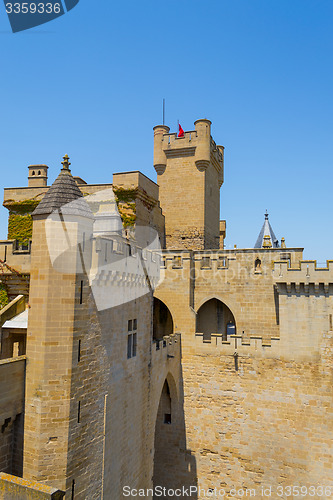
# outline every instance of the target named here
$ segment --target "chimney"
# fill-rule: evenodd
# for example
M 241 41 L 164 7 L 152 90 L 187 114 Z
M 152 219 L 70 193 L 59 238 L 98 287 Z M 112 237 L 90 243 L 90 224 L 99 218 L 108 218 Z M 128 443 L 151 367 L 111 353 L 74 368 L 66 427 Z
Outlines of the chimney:
M 48 170 L 48 166 L 46 165 L 31 165 L 27 168 L 29 169 L 28 182 L 28 187 L 46 187 L 47 185 L 48 176 L 47 172 Z

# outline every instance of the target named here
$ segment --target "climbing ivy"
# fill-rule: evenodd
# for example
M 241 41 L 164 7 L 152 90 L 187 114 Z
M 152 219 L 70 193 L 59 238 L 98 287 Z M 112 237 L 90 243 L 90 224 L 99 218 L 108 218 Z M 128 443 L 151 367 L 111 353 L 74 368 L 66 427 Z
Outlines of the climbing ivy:
M 125 202 L 123 203 L 133 202 L 133 200 L 135 200 L 137 193 L 137 189 L 128 189 L 113 187 L 113 191 L 115 195 L 117 204 L 119 203 L 117 202 Z
M 125 228 L 135 225 L 136 217 L 136 205 L 135 200 L 137 193 L 137 189 L 114 188 L 113 190 L 115 195 L 118 210 Z
M 9 302 L 8 297 L 7 291 L 5 286 L 3 285 L 5 284 L 0 283 L 0 310 L 4 308 L 8 303 Z
M 8 239 L 13 240 L 17 240 L 19 243 L 27 245 L 32 238 L 32 227 L 33 223 L 31 215 L 21 215 L 13 213 L 9 215 L 8 226 Z
M 40 200 L 32 199 L 28 199 L 26 200 L 20 201 L 10 200 L 6 200 L 3 204 L 4 207 L 8 209 L 10 213 L 21 214 L 21 215 L 30 214 L 33 212 L 40 202 Z
M 24 201 L 7 200 L 2 204 L 9 210 L 8 231 L 8 239 L 14 239 L 23 244 L 28 244 L 30 239 L 32 238 L 32 225 L 33 223 L 31 214 L 39 204 L 40 200 L 33 199 L 23 200 Z
M 127 214 L 121 212 L 121 210 L 119 210 L 119 213 L 122 219 L 123 225 L 125 228 L 131 226 L 135 226 L 136 216 L 135 214 L 131 215 L 127 215 Z

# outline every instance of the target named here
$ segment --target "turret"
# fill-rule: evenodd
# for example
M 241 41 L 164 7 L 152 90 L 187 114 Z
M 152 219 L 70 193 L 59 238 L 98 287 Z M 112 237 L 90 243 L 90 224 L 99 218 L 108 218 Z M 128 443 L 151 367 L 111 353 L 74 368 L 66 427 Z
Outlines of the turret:
M 94 217 L 75 181 L 69 168 L 69 159 L 66 155 L 59 175 L 33 213 L 33 229 L 31 262 L 30 303 L 27 340 L 27 356 L 29 360 L 27 364 L 24 447 L 24 478 L 46 482 L 69 492 L 72 484 L 71 471 L 72 464 L 67 456 L 72 456 L 78 444 L 78 421 L 73 416 L 80 412 L 80 397 L 77 392 L 80 384 L 77 380 L 77 354 L 79 342 L 85 342 L 86 328 L 84 320 L 89 283 L 87 274 L 91 252 L 91 239 Z
M 154 166 L 157 173 L 162 211 L 165 216 L 166 238 L 166 247 L 172 249 L 216 249 L 223 245 L 224 231 L 220 232 L 220 188 L 223 182 L 223 170 L 224 166 L 223 147 L 216 145 L 211 136 L 211 122 L 205 118 L 195 121 L 195 130 L 186 131 L 182 137 L 178 137 L 176 133 L 169 133 L 169 127 L 160 125 L 154 128 Z
M 211 144 L 211 121 L 204 119 L 200 119 L 194 123 L 197 134 L 198 140 L 198 144 L 196 148 L 195 157 L 195 163 L 199 171 L 204 171 L 208 168 L 210 164 Z
M 169 134 L 170 128 L 164 125 L 159 125 L 154 127 L 154 167 L 156 171 L 159 175 L 165 171 L 167 160 L 165 153 L 163 149 L 163 134 Z
M 48 174 L 48 166 L 46 165 L 31 165 L 27 168 L 29 169 L 28 182 L 28 187 L 42 187 L 47 186 Z

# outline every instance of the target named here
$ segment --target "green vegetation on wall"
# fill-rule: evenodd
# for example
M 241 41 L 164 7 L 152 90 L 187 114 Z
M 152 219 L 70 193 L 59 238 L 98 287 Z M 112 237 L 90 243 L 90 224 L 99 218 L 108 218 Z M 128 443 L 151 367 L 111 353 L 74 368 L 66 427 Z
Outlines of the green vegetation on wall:
M 8 303 L 9 302 L 8 297 L 7 291 L 5 287 L 1 282 L 0 285 L 0 310 L 4 308 Z
M 28 244 L 30 239 L 32 238 L 32 223 L 33 223 L 31 215 L 10 214 L 8 222 L 8 239 L 14 239 L 23 244 Z
M 32 219 L 31 214 L 38 205 L 40 200 L 31 199 L 21 201 L 7 200 L 3 205 L 9 210 L 8 231 L 8 239 L 13 239 L 17 240 L 20 244 L 28 244 L 30 239 L 32 238 Z
M 137 189 L 128 189 L 113 187 L 113 191 L 115 195 L 117 203 L 120 202 L 126 203 L 135 201 L 135 200 L 137 193 Z
M 21 214 L 23 215 L 30 214 L 33 212 L 40 202 L 40 200 L 31 199 L 27 199 L 27 200 L 20 201 L 8 200 L 3 203 L 3 206 L 8 209 L 11 213 Z
M 137 189 L 131 189 L 115 188 L 113 189 L 115 196 L 117 205 L 120 216 L 121 216 L 124 227 L 134 226 L 136 219 L 136 205 L 135 201 L 137 193 Z
M 122 209 L 118 209 L 119 211 L 119 213 L 122 219 L 123 224 L 125 228 L 131 226 L 135 226 L 136 216 L 135 214 L 130 215 L 125 213 L 120 210 Z

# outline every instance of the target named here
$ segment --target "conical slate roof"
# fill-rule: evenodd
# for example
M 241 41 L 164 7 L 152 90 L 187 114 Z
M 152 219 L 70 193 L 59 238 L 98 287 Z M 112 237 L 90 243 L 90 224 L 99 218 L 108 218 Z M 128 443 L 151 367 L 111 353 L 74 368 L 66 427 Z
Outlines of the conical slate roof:
M 266 211 L 265 216 L 265 220 L 263 225 L 256 242 L 254 248 L 263 248 L 264 238 L 265 236 L 269 236 L 272 244 L 272 248 L 279 248 L 279 243 L 269 222 L 267 210 Z
M 49 189 L 42 200 L 32 214 L 32 216 L 49 215 L 54 212 L 60 212 L 65 215 L 76 215 L 90 218 L 94 218 L 93 214 L 89 206 L 85 200 L 69 168 L 69 158 L 67 154 L 64 157 L 63 167 L 57 178 Z

